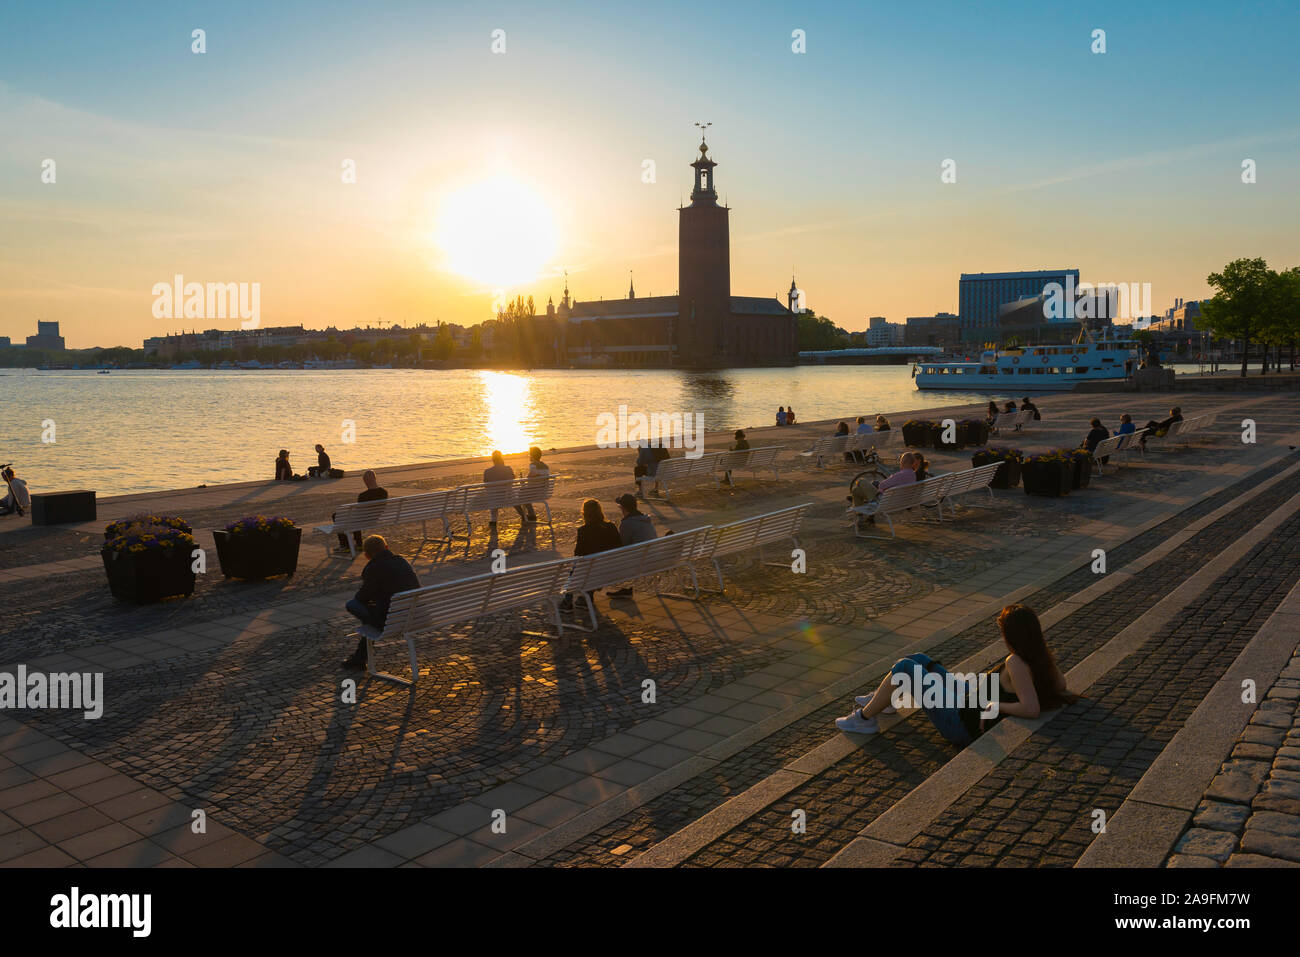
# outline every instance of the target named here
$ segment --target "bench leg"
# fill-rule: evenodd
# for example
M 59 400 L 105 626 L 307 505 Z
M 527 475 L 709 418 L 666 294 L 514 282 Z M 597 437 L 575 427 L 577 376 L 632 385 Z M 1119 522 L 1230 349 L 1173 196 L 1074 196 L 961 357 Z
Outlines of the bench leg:
M 413 667 L 411 680 L 404 679 L 397 676 L 377 670 L 375 666 L 376 655 L 374 641 L 368 637 L 366 641 L 367 653 L 367 671 L 370 676 L 396 684 L 400 686 L 413 688 L 419 671 L 414 667 L 415 659 L 413 641 L 407 638 L 410 648 L 411 660 Z
M 552 547 L 554 550 L 557 546 L 551 511 L 548 502 L 542 501 L 542 505 L 546 513 L 546 519 L 552 542 Z

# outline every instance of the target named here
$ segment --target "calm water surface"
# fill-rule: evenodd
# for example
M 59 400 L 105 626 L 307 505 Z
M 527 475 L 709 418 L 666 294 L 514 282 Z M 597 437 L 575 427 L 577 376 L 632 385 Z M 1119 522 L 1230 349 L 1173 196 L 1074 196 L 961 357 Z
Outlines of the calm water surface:
M 321 442 L 337 466 L 349 470 L 487 454 L 496 447 L 509 454 L 536 444 L 545 449 L 594 444 L 597 416 L 626 404 L 631 411 L 701 413 L 707 431 L 772 425 L 777 406 L 793 405 L 801 421 L 987 401 L 987 395 L 914 390 L 909 366 L 804 367 L 695 373 L 660 370 L 549 370 L 522 372 L 467 370 L 190 371 L 41 372 L 7 369 L 0 377 L 4 395 L 0 461 L 12 461 L 34 491 L 86 487 L 105 495 L 271 478 L 277 449 L 288 448 L 297 473 L 315 464 L 314 444 Z M 54 422 L 56 443 L 41 442 L 44 421 Z M 345 420 L 355 424 L 355 443 L 342 441 Z

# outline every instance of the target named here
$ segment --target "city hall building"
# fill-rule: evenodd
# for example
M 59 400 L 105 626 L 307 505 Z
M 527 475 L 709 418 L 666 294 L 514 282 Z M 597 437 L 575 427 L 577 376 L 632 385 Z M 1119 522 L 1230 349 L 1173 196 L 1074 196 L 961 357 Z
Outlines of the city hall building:
M 797 292 L 793 279 L 785 304 L 776 298 L 735 296 L 730 293 L 729 207 L 719 205 L 714 174 L 717 163 L 709 158 L 707 144 L 702 141 L 694 163 L 694 184 L 689 205 L 679 208 L 679 278 L 677 295 L 638 298 L 631 282 L 625 299 L 589 301 L 571 300 L 567 280 L 559 306 L 549 299 L 545 313 L 533 317 L 533 339 L 561 365 L 600 366 L 710 368 L 793 365 L 797 358 Z

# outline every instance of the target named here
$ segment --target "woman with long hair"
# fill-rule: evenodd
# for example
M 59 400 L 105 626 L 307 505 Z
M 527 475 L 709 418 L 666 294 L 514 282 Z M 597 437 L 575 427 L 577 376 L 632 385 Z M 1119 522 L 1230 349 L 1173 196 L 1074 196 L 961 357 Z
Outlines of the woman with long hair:
M 838 729 L 850 734 L 874 734 L 879 730 L 876 715 L 897 710 L 890 701 L 895 689 L 909 691 L 899 698 L 921 703 L 930 720 L 945 740 L 964 747 L 1006 715 L 1035 719 L 1043 710 L 1054 710 L 1080 698 L 1068 690 L 1064 677 L 1044 637 L 1038 616 L 1026 605 L 1014 604 L 1004 607 L 996 621 L 1009 654 L 989 675 L 997 715 L 984 718 L 973 687 L 959 700 L 952 700 L 950 694 L 956 681 L 938 662 L 921 653 L 905 656 L 895 663 L 872 694 L 855 697 L 856 710 L 835 722 Z M 924 694 L 924 686 L 932 680 L 944 691 L 939 702 L 932 703 L 932 695 Z

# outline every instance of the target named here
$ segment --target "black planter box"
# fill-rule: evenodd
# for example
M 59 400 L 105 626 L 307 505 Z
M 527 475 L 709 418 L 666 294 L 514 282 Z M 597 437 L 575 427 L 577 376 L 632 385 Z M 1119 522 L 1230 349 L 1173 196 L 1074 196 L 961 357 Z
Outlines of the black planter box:
M 141 604 L 154 603 L 168 597 L 192 595 L 195 585 L 195 574 L 192 568 L 193 557 L 189 548 L 173 547 L 136 553 L 101 550 L 111 593 L 120 600 Z
M 1023 463 L 1021 473 L 1023 484 L 1027 494 L 1054 497 L 1067 496 L 1072 487 L 1073 468 L 1065 463 Z
M 1092 465 L 1090 460 L 1086 458 L 1081 458 L 1074 461 L 1072 469 L 1071 482 L 1072 489 L 1080 489 L 1089 487 L 1092 470 Z
M 34 493 L 30 495 L 32 524 L 42 526 L 92 521 L 96 519 L 96 493 L 92 490 L 73 490 L 53 493 Z
M 224 530 L 213 530 L 220 567 L 225 578 L 259 580 L 280 575 L 292 575 L 296 569 L 302 530 L 296 527 L 272 532 L 242 532 L 234 536 Z
M 905 446 L 925 448 L 931 447 L 931 425 L 909 425 L 905 424 L 902 428 Z
M 985 445 L 988 440 L 988 427 L 986 423 L 980 422 L 965 422 L 958 425 L 957 435 L 959 443 L 964 446 L 972 446 L 977 447 Z
M 960 426 L 954 426 L 955 441 L 951 444 L 942 442 L 942 436 L 944 431 L 944 427 L 938 423 L 930 427 L 930 446 L 937 450 L 955 450 L 962 447 Z
M 993 480 L 990 484 L 992 488 L 1005 489 L 1017 487 L 1021 480 L 1021 464 L 1019 460 L 1003 460 L 999 468 L 994 474 Z M 991 464 L 991 462 L 976 462 L 972 456 L 972 466 L 976 468 L 980 465 Z

